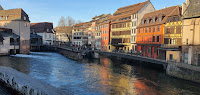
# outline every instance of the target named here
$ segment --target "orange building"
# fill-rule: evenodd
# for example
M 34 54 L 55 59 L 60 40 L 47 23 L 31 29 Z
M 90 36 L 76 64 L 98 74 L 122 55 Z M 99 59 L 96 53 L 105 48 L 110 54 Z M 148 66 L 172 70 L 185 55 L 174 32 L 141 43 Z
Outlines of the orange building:
M 104 51 L 108 51 L 110 48 L 109 44 L 110 40 L 110 19 L 111 15 L 110 14 L 106 16 L 104 20 L 101 24 L 101 28 L 102 26 L 101 31 L 101 50 Z
M 142 56 L 150 57 L 155 58 L 157 59 L 159 54 L 158 51 L 158 50 L 163 43 L 164 45 L 164 26 L 169 16 L 173 15 L 173 10 L 174 12 L 177 7 L 178 6 L 171 6 L 173 7 L 168 7 L 163 9 L 148 13 L 144 15 L 139 26 L 137 28 L 137 47 L 137 51 L 141 53 Z

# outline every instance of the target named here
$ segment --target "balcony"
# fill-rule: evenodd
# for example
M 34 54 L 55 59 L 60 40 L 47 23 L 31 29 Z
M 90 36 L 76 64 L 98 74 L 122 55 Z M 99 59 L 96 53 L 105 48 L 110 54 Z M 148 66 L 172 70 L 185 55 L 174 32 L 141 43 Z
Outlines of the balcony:
M 177 45 L 167 44 L 163 44 L 162 43 L 161 48 L 172 49 L 181 49 L 181 45 Z

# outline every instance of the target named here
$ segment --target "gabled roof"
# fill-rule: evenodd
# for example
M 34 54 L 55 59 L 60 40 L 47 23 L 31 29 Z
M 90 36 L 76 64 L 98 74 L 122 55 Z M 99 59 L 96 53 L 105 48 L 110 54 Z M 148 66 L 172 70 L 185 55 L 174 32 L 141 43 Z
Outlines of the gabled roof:
M 40 22 L 38 23 L 31 23 L 30 28 L 31 28 L 31 32 L 42 33 L 53 33 L 52 28 L 53 30 L 53 23 L 49 22 Z M 46 30 L 49 29 L 49 31 Z M 33 32 L 33 30 L 34 30 L 34 31 Z
M 155 11 L 148 13 L 144 15 L 141 22 L 138 27 L 138 28 L 143 27 L 149 26 L 158 25 L 166 23 L 168 17 L 173 16 L 181 16 L 181 6 L 177 5 L 179 6 L 175 6 L 169 7 Z M 142 26 L 142 21 L 145 20 L 153 19 L 152 20 L 154 19 L 152 18 L 156 18 L 157 16 L 157 18 L 156 22 L 152 23 L 151 22 L 148 24 L 143 24 Z M 164 17 L 160 23 L 159 21 L 159 17 L 162 16 L 160 17 L 164 16 Z
M 188 7 L 186 9 L 183 14 L 182 18 L 189 18 L 196 17 L 200 17 L 200 0 L 190 0 L 189 3 Z
M 131 16 L 131 14 L 137 13 L 148 1 L 149 3 L 149 0 L 144 2 L 139 3 L 124 7 L 122 7 L 118 9 L 117 10 L 114 14 L 113 13 L 112 19 L 115 19 L 125 17 Z

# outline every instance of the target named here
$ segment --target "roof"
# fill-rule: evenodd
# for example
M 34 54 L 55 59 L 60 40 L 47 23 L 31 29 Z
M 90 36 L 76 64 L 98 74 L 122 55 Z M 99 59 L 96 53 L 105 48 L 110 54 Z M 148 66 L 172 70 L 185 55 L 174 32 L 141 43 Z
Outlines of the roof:
M 73 27 L 71 26 L 62 26 L 58 27 L 54 28 L 54 29 L 56 32 L 57 33 L 70 33 L 71 32 Z
M 17 8 L 19 9 L 14 9 L 4 10 L 0 10 L 0 16 L 3 16 L 2 20 L 6 20 L 6 18 L 4 17 L 8 16 L 8 21 L 30 21 L 28 16 L 22 8 Z M 24 17 L 26 17 L 26 20 L 24 20 Z
M 181 18 L 187 18 L 200 17 L 200 7 L 199 9 L 200 4 L 200 0 L 190 0 L 189 3 L 189 4 L 183 14 L 183 17 Z
M 113 13 L 112 19 L 115 19 L 125 17 L 130 17 L 131 15 L 132 14 L 137 13 L 148 1 L 149 3 L 149 0 L 144 2 L 139 3 L 124 7 L 122 7 L 118 9 L 117 10 L 114 14 Z
M 18 38 L 20 36 L 15 34 L 12 32 L 12 29 L 0 28 L 0 36 L 3 37 L 14 37 Z M 2 39 L 1 37 L 0 39 Z
M 42 38 L 42 36 L 35 34 L 30 34 L 30 38 Z
M 168 18 L 168 17 L 173 16 L 181 16 L 181 6 L 177 5 L 179 6 L 175 6 L 169 7 L 155 11 L 148 13 L 144 15 L 141 22 L 138 27 L 138 28 L 143 27 L 151 26 L 158 25 L 166 23 L 166 22 Z M 151 22 L 148 24 L 144 24 L 142 25 L 143 20 L 148 20 L 151 19 Z M 163 17 L 163 19 L 160 23 L 159 21 L 159 17 Z M 158 19 L 153 23 L 153 19 L 156 18 Z
M 53 27 L 53 23 L 49 22 L 41 22 L 37 23 L 31 23 L 30 28 L 31 28 L 31 32 L 42 33 L 53 33 L 53 29 L 52 31 Z M 46 30 L 49 29 L 49 31 Z

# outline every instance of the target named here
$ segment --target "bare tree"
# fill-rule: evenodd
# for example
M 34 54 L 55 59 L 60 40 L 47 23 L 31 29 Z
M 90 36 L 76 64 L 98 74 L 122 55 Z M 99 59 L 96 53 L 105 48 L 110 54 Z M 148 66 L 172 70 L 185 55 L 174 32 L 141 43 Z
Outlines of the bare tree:
M 58 27 L 67 26 L 66 21 L 66 19 L 62 16 L 59 21 L 58 23 Z
M 67 26 L 71 26 L 75 25 L 75 20 L 71 17 L 69 16 L 66 18 Z
M 81 19 L 80 21 L 79 19 L 77 22 L 76 20 L 76 24 L 82 23 Z

